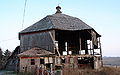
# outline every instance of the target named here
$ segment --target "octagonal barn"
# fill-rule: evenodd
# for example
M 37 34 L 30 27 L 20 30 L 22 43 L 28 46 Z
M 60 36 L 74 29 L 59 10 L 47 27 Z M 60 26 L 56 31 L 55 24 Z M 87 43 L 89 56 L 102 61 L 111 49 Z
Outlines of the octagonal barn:
M 40 48 L 44 49 L 53 53 L 59 58 L 59 57 L 65 59 L 62 57 L 64 57 L 68 60 L 65 62 L 71 62 L 75 60 L 78 62 L 75 62 L 81 64 L 80 66 L 84 67 L 83 65 L 89 64 L 92 68 L 96 68 L 101 67 L 97 65 L 102 63 L 94 62 L 95 59 L 94 58 L 99 56 L 100 59 L 97 60 L 101 60 L 102 58 L 101 46 L 100 39 L 101 35 L 96 32 L 93 28 L 78 18 L 74 17 L 64 14 L 60 11 L 61 7 L 60 6 L 56 7 L 57 10 L 55 14 L 51 15 L 48 15 L 39 21 L 34 24 L 23 30 L 19 33 L 20 46 L 21 52 L 23 52 L 30 49 L 35 48 Z M 76 56 L 77 58 L 77 60 L 75 59 L 71 59 L 67 58 L 67 56 L 69 57 Z M 88 58 L 89 57 L 91 58 Z M 62 59 L 61 60 L 62 62 Z M 68 61 L 69 60 L 71 61 Z

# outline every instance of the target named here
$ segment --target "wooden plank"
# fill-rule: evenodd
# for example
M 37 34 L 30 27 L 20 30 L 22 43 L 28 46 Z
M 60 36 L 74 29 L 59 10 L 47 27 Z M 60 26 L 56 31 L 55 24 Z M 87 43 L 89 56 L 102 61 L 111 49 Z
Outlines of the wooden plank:
M 57 46 L 56 47 L 55 41 L 55 37 L 54 39 L 51 33 L 52 32 L 49 32 L 50 35 L 52 39 L 54 46 L 55 44 L 56 49 L 54 50 L 57 50 L 59 56 L 61 56 Z

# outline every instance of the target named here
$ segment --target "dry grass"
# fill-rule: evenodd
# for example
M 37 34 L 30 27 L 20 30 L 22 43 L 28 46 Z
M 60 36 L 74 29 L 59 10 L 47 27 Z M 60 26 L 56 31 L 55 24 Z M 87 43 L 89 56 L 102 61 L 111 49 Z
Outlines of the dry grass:
M 120 75 L 120 68 L 110 67 L 104 67 L 98 70 L 82 70 L 76 71 L 78 70 L 73 70 L 71 71 L 72 70 L 68 70 L 64 71 L 64 74 L 62 75 Z
M 117 67 L 104 67 L 98 70 L 86 70 L 88 69 L 84 70 L 64 70 L 64 74 L 62 75 L 120 75 L 120 67 L 115 68 Z M 25 73 L 27 74 L 23 73 L 18 73 L 18 74 L 14 72 L 8 72 L 10 71 L 6 72 L 6 73 L 2 75 L 33 75 L 35 74 Z
M 31 73 L 17 73 L 13 71 L 5 71 L 4 74 L 2 74 L 2 75 L 36 75 Z M 0 75 L 1 75 L 1 74 Z
M 16 75 L 34 75 L 36 74 L 30 73 L 19 73 Z

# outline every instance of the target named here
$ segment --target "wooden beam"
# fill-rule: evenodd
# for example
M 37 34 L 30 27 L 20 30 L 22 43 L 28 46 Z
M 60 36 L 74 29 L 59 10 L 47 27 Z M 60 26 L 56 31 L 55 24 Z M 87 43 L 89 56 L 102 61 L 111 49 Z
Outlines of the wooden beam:
M 102 52 L 101 45 L 100 38 L 99 36 L 99 41 L 100 49 L 101 61 L 102 59 Z
M 81 37 L 79 38 L 80 48 L 80 55 L 81 53 Z
M 51 33 L 52 32 L 49 32 L 50 35 L 52 39 L 54 45 L 56 49 L 54 50 L 57 50 L 58 55 L 61 56 L 57 46 L 56 47 L 55 41 L 55 37 L 54 39 Z

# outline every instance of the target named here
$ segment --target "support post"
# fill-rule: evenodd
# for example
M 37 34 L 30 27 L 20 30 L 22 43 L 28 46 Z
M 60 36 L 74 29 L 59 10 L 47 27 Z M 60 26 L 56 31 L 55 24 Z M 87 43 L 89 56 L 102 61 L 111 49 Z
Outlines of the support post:
M 92 47 L 91 43 L 91 39 L 90 42 L 90 54 L 92 54 L 91 48 L 92 50 L 91 45 Z
M 93 56 L 94 54 L 94 37 L 92 40 L 92 44 Z
M 80 45 L 80 49 L 79 54 L 81 54 L 81 37 L 79 40 Z
M 87 44 L 87 40 L 85 40 L 85 54 L 88 54 L 88 49 Z
M 100 37 L 99 36 L 99 41 L 100 49 L 101 61 L 101 68 L 103 66 L 102 55 L 101 43 Z
M 102 52 L 101 45 L 100 38 L 99 36 L 99 41 L 100 49 L 101 61 L 102 59 Z
M 51 63 L 50 67 L 51 65 L 51 74 L 53 75 L 53 65 Z
M 56 49 L 59 56 L 61 56 L 57 46 L 56 45 L 55 38 L 53 37 L 51 32 L 49 32 L 50 35 L 52 39 L 54 45 Z M 57 43 L 58 45 L 58 42 Z M 54 50 L 54 52 L 55 52 L 55 51 Z

